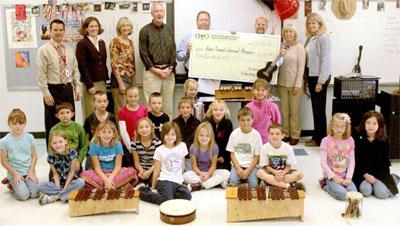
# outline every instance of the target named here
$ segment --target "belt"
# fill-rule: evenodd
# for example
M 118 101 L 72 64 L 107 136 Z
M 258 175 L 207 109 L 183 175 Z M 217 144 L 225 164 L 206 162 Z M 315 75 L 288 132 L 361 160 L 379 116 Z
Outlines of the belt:
M 163 64 L 161 65 L 154 65 L 153 67 L 160 69 L 162 69 L 162 70 L 167 68 L 171 65 L 169 64 Z
M 49 88 L 50 87 L 59 88 L 63 88 L 68 86 L 72 86 L 72 83 L 67 83 L 65 84 L 47 84 Z

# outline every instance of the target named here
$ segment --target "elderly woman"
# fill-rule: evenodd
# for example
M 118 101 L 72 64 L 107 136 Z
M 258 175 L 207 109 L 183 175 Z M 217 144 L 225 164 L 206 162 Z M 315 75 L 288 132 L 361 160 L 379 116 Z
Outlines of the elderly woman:
M 279 76 L 277 86 L 278 90 L 278 94 L 281 100 L 280 104 L 283 121 L 283 130 L 285 134 L 285 142 L 290 141 L 290 145 L 296 145 L 299 141 L 301 129 L 300 120 L 300 106 L 302 98 L 302 93 L 303 77 L 306 58 L 305 51 L 303 45 L 297 41 L 297 33 L 294 26 L 291 24 L 286 24 L 282 31 L 284 42 L 282 46 L 281 53 L 284 57 L 284 60 L 279 70 Z M 289 43 L 290 47 L 287 51 L 284 47 Z
M 305 143 L 306 146 L 319 146 L 322 139 L 326 134 L 327 129 L 326 120 L 326 99 L 327 89 L 330 81 L 331 73 L 331 42 L 329 38 L 325 23 L 320 15 L 315 13 L 312 13 L 307 16 L 306 23 L 306 32 L 307 40 L 305 45 L 305 49 L 307 54 L 306 77 L 311 97 L 312 107 L 313 111 L 314 129 L 312 139 Z
M 99 90 L 106 93 L 106 80 L 109 80 L 107 65 L 106 66 L 107 56 L 105 42 L 98 37 L 104 30 L 96 17 L 87 17 L 84 21 L 79 31 L 84 38 L 78 42 L 76 49 L 76 57 L 78 62 L 78 66 L 81 76 L 80 80 L 82 83 L 82 102 L 83 120 L 94 111 L 92 104 L 92 99 L 95 92 Z
M 116 31 L 119 36 L 113 39 L 110 45 L 110 55 L 112 72 L 111 77 L 111 87 L 114 104 L 114 114 L 118 117 L 118 112 L 122 107 L 126 105 L 125 94 L 126 88 L 132 85 L 136 85 L 135 75 L 136 75 L 135 61 L 134 48 L 134 44 L 132 40 L 130 40 L 128 36 L 132 34 L 133 30 L 133 26 L 131 21 L 127 17 L 123 17 L 119 19 L 117 24 Z

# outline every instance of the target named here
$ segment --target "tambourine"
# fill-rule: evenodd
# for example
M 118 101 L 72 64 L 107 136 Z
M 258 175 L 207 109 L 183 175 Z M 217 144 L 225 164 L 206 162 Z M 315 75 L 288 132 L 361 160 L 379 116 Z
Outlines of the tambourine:
M 195 219 L 196 215 L 196 208 L 193 202 L 189 201 L 190 200 L 178 199 L 173 199 L 175 200 L 170 200 L 165 202 L 160 205 L 160 219 L 164 222 L 170 224 L 185 224 L 191 222 Z

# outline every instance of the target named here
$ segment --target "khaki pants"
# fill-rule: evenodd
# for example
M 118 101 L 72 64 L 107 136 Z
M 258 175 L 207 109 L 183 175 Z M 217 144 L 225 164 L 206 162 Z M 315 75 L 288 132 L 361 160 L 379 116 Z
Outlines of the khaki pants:
M 120 109 L 126 105 L 126 103 L 125 94 L 121 94 L 119 91 L 119 88 L 112 88 L 111 90 L 113 99 L 114 107 L 114 116 L 116 117 L 117 123 L 118 125 L 118 113 Z
M 143 76 L 143 86 L 144 94 L 146 105 L 147 107 L 150 94 L 154 92 L 160 92 L 163 98 L 163 112 L 167 114 L 170 118 L 173 118 L 173 97 L 175 82 L 175 77 L 174 72 L 170 74 L 167 79 L 160 79 L 159 77 L 149 70 L 147 72 L 144 67 Z
M 294 139 L 300 139 L 301 128 L 300 113 L 300 108 L 303 92 L 303 88 L 300 88 L 299 93 L 295 95 L 292 94 L 293 87 L 278 86 L 278 93 L 280 100 L 280 104 L 283 121 L 283 129 L 286 137 L 290 137 Z
M 93 97 L 95 95 L 92 95 L 88 93 L 86 85 L 82 83 L 82 97 L 81 101 L 82 107 L 82 113 L 83 121 L 95 110 L 92 103 Z M 104 81 L 99 81 L 97 82 L 93 82 L 94 86 L 96 91 L 102 91 L 107 94 L 107 90 L 106 85 Z

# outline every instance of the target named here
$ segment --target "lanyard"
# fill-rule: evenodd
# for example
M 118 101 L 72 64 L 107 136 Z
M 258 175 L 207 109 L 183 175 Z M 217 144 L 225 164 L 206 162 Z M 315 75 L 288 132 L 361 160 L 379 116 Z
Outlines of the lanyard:
M 51 43 L 53 47 L 54 47 L 58 54 L 65 64 L 66 64 L 66 54 L 63 54 L 66 52 L 65 47 L 66 46 L 61 44 L 62 48 L 63 46 L 64 53 L 58 48 L 57 47 L 51 39 Z

